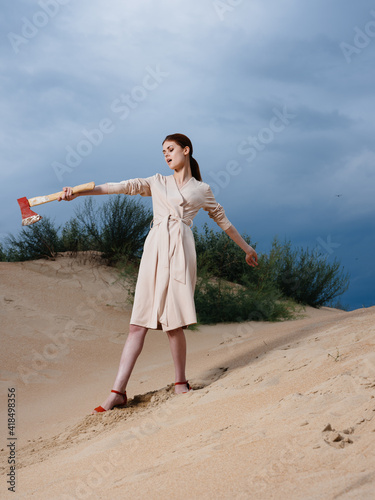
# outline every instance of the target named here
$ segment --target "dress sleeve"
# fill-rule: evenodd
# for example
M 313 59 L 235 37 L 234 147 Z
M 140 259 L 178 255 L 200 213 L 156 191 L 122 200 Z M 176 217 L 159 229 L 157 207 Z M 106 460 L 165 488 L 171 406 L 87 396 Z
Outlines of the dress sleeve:
M 223 208 L 216 200 L 212 192 L 211 188 L 207 184 L 207 189 L 206 193 L 205 202 L 202 208 L 207 211 L 210 217 L 218 224 L 221 229 L 226 230 L 232 225 L 226 216 Z
M 108 194 L 123 194 L 132 195 L 151 196 L 151 183 L 153 176 L 148 178 L 137 178 L 123 181 L 115 183 L 107 183 L 108 189 Z

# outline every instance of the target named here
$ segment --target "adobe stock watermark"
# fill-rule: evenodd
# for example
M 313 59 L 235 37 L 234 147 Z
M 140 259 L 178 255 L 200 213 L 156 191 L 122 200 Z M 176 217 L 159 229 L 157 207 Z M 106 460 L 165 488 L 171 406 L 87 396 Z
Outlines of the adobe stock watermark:
M 13 32 L 9 32 L 7 36 L 13 51 L 17 54 L 21 51 L 21 47 L 28 44 L 33 39 L 37 36 L 41 29 L 46 27 L 51 19 L 55 17 L 60 11 L 61 6 L 68 4 L 72 0 L 39 0 L 38 3 L 40 10 L 35 11 L 31 18 L 31 19 L 24 16 L 21 19 L 22 24 L 21 29 L 21 34 Z
M 296 118 L 297 114 L 291 112 L 284 103 L 282 110 L 276 107 L 272 108 L 273 115 L 270 119 L 268 125 L 259 130 L 255 136 L 250 136 L 240 142 L 237 148 L 237 153 L 245 158 L 246 162 L 251 163 L 256 159 L 259 153 L 265 150 L 268 145 L 274 141 L 276 136 L 281 133 L 291 124 L 292 120 Z M 226 188 L 229 184 L 232 176 L 236 176 L 240 174 L 242 170 L 239 160 L 231 160 L 226 165 L 225 169 L 217 172 L 210 171 L 208 174 L 213 181 L 210 185 L 213 192 L 214 196 L 218 196 L 220 190 Z
M 175 416 L 175 406 L 179 404 L 179 398 L 172 398 L 166 401 L 158 408 L 153 410 L 149 417 L 142 416 L 140 425 L 132 428 L 118 436 L 118 446 L 123 445 L 123 449 L 130 443 L 134 442 L 137 450 L 141 445 L 144 451 L 147 447 L 147 438 L 156 433 L 162 428 L 168 429 L 170 425 L 169 420 Z M 124 465 L 124 456 L 119 450 L 112 449 L 108 460 L 104 459 L 93 465 L 91 471 L 85 476 L 75 481 L 75 485 L 72 490 L 65 493 L 59 498 L 66 500 L 86 499 L 91 497 L 96 494 L 96 490 L 107 483 L 110 476 L 114 474 L 116 467 Z M 134 454 L 134 447 L 132 451 Z
M 29 366 L 21 364 L 17 366 L 17 376 L 25 385 L 38 382 L 38 377 L 43 374 L 50 364 L 59 361 L 70 353 L 70 343 L 73 341 L 83 341 L 79 336 L 79 323 L 72 319 L 68 319 L 65 325 L 63 331 L 55 332 L 45 332 L 50 341 L 44 347 L 38 351 L 34 349 L 31 350 L 31 362 Z M 110 290 L 102 290 L 97 293 L 95 297 L 88 297 L 86 301 L 77 305 L 74 316 L 76 320 L 81 321 L 85 324 L 94 321 L 98 301 L 104 303 L 112 302 L 113 296 Z M 85 337 L 84 341 L 90 340 Z
M 272 109 L 273 113 L 268 126 L 268 127 L 261 128 L 256 136 L 250 136 L 238 145 L 237 152 L 241 155 L 246 156 L 246 161 L 250 163 L 255 160 L 259 152 L 262 152 L 268 145 L 274 141 L 276 135 L 284 131 L 286 128 L 297 115 L 288 111 L 287 106 L 285 103 L 282 110 L 275 107 Z
M 86 479 L 77 479 L 73 493 L 62 493 L 59 498 L 62 500 L 71 500 L 92 498 L 96 497 L 97 488 L 106 484 L 117 467 L 123 464 L 124 457 L 119 450 L 111 450 L 111 452 L 105 459 L 93 464 L 93 468 L 85 478 Z
M 354 27 L 355 34 L 352 43 L 342 42 L 339 45 L 347 63 L 351 63 L 353 56 L 361 53 L 371 42 L 374 37 L 375 39 L 375 20 L 371 20 L 366 23 L 362 30 L 358 25 Z M 375 19 L 375 10 L 371 10 L 370 15 Z
M 112 133 L 116 130 L 116 121 L 108 117 L 103 117 L 98 123 L 97 127 L 89 130 L 84 128 L 82 131 L 82 137 L 75 146 L 66 145 L 65 149 L 66 153 L 64 162 L 54 161 L 51 165 L 59 181 L 62 182 L 64 174 L 71 172 L 82 163 L 83 159 L 87 157 L 92 153 L 94 149 L 101 145 L 105 137 Z M 129 93 L 123 93 L 110 103 L 110 111 L 115 115 L 116 119 L 123 121 L 128 118 L 131 112 L 137 108 L 148 97 L 150 92 L 154 91 L 163 82 L 165 78 L 169 76 L 169 72 L 162 71 L 160 66 L 156 64 L 156 67 L 146 67 L 146 72 L 140 85 L 135 85 Z
M 218 17 L 219 17 L 220 21 L 223 21 L 225 16 L 228 12 L 233 12 L 235 8 L 236 7 L 242 3 L 243 3 L 243 0 L 213 0 L 212 4 Z
M 319 245 L 319 247 L 325 251 L 327 255 L 331 255 L 334 253 L 334 249 L 338 249 L 341 245 L 340 243 L 336 243 L 332 242 L 331 235 L 328 235 L 325 242 L 321 237 L 317 237 L 316 240 Z
M 220 344 L 225 346 L 225 347 L 229 353 L 236 353 L 236 346 L 243 341 L 243 337 L 248 337 L 256 332 L 253 325 L 251 322 L 264 319 L 263 317 L 259 317 L 256 312 L 252 311 L 246 320 L 241 319 L 236 328 L 235 334 L 234 335 L 232 329 L 226 330 L 221 334 L 222 341 Z

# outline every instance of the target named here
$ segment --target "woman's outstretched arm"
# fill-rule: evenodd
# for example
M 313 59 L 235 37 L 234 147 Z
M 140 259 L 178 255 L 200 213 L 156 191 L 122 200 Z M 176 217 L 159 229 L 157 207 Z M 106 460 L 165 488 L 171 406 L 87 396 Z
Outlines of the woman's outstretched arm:
M 100 195 L 109 194 L 108 186 L 107 184 L 103 184 L 101 185 L 95 186 L 95 188 L 91 190 L 78 193 L 74 194 L 72 194 L 72 188 L 70 187 L 64 187 L 63 190 L 63 194 L 59 199 L 58 197 L 58 201 L 66 200 L 67 201 L 71 201 L 77 197 L 79 196 L 83 196 Z
M 246 261 L 250 266 L 254 267 L 258 265 L 258 260 L 256 251 L 244 240 L 232 224 L 228 229 L 225 230 L 226 234 L 246 253 Z

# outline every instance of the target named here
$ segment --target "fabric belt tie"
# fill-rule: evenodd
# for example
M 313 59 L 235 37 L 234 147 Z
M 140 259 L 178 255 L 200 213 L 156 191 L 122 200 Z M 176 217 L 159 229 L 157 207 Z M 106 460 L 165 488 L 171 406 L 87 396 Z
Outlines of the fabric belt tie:
M 182 235 L 184 229 L 182 223 L 191 228 L 193 224 L 193 220 L 186 218 L 181 218 L 171 214 L 169 214 L 163 218 L 152 220 L 152 227 L 160 226 L 162 233 L 158 239 L 159 257 L 162 261 L 162 265 L 168 272 L 176 281 L 186 284 L 186 262 L 183 244 Z M 176 244 L 171 262 L 169 261 L 170 243 L 169 221 L 175 221 L 179 223 L 177 239 Z

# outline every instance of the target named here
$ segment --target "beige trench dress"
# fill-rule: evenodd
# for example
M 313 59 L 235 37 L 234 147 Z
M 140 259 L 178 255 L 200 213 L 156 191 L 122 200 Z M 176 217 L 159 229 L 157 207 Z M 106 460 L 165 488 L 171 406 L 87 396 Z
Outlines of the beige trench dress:
M 136 287 L 134 301 L 130 323 L 152 329 L 171 330 L 197 323 L 194 299 L 194 293 L 196 282 L 196 256 L 194 236 L 191 230 L 194 218 L 202 207 L 224 231 L 231 226 L 221 205 L 217 203 L 209 185 L 192 178 L 179 189 L 173 175 L 167 176 L 157 174 L 151 177 L 127 180 L 117 183 L 108 183 L 109 194 L 120 194 L 152 196 L 153 210 L 153 223 L 145 241 Z

